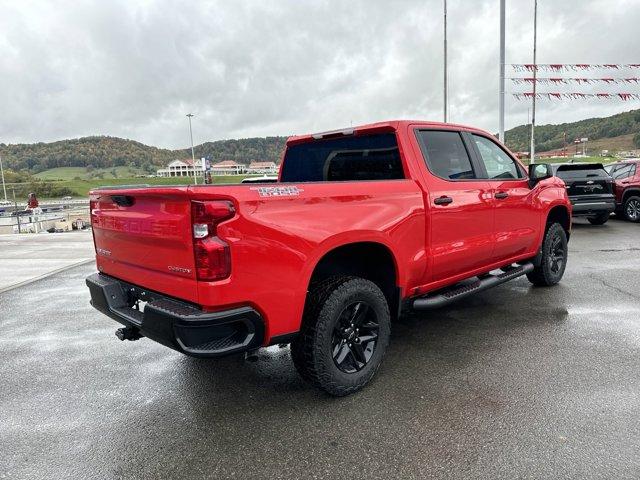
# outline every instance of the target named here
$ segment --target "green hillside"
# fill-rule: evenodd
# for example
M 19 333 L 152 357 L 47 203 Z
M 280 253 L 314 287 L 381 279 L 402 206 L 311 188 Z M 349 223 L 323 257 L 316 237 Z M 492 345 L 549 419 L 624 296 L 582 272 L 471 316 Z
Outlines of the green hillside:
M 590 142 L 596 140 L 631 135 L 636 148 L 640 148 L 640 109 L 630 111 L 603 118 L 593 118 L 582 120 L 576 122 L 553 125 L 536 125 L 535 131 L 536 143 L 536 151 L 542 152 L 563 147 L 563 136 L 565 132 L 567 143 L 572 144 L 574 139 L 588 137 Z M 509 148 L 515 151 L 528 151 L 530 139 L 530 126 L 522 125 L 505 132 L 506 143 Z M 600 142 L 606 150 L 607 142 Z
M 287 137 L 260 137 L 254 138 L 225 140 L 209 142 L 196 146 L 194 150 L 196 158 L 210 157 L 213 162 L 228 160 L 233 160 L 239 163 L 248 164 L 252 161 L 256 160 L 261 161 L 272 161 L 276 163 L 280 163 L 280 157 L 284 148 Z M 182 157 L 188 157 L 192 156 L 190 150 L 182 150 Z
M 47 143 L 25 144 L 0 144 L 0 152 L 7 168 L 15 170 L 26 170 L 34 174 L 61 168 L 85 168 L 104 171 L 105 179 L 110 175 L 109 171 L 115 167 L 127 167 L 134 171 L 141 171 L 148 173 L 155 173 L 156 169 L 177 158 L 187 158 L 191 156 L 191 150 L 168 150 L 146 145 L 132 140 L 103 136 L 93 136 Z M 286 139 L 285 137 L 265 137 L 207 142 L 195 148 L 196 158 L 209 157 L 214 161 L 231 160 L 246 164 L 254 160 L 278 162 Z M 59 170 L 53 175 L 57 175 L 63 172 Z M 81 178 L 83 172 L 78 171 Z
M 0 144 L 0 151 L 6 168 L 16 171 L 28 172 L 43 180 L 103 179 L 133 177 L 139 175 L 155 173 L 156 169 L 177 158 L 187 158 L 191 156 L 190 150 L 169 150 L 146 145 L 132 140 L 105 136 L 92 136 L 48 143 L 22 144 Z M 564 132 L 569 143 L 575 138 L 588 137 L 593 148 L 614 150 L 632 147 L 640 148 L 640 110 L 634 110 L 603 118 L 594 118 L 556 125 L 541 125 L 536 127 L 536 150 L 542 152 L 562 147 Z M 196 158 L 209 157 L 214 161 L 231 160 L 246 164 L 254 160 L 279 162 L 286 137 L 264 137 L 206 142 L 195 147 Z M 523 125 L 507 131 L 505 136 L 509 147 L 516 151 L 528 150 L 529 136 L 529 126 Z
M 34 175 L 35 178 L 42 180 L 74 180 L 105 179 L 132 178 L 145 175 L 148 173 L 139 168 L 124 166 L 117 166 L 119 167 L 97 169 L 84 167 L 58 167 L 42 171 Z

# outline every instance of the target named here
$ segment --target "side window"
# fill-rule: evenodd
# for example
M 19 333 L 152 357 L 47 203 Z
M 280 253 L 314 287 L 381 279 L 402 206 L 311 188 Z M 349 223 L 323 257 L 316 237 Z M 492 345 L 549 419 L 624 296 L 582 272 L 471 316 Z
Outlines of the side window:
M 494 142 L 485 137 L 472 135 L 480 154 L 481 160 L 485 166 L 488 175 L 488 179 L 518 179 L 523 178 L 522 173 L 515 161 Z
M 611 174 L 614 179 L 621 179 L 628 178 L 635 175 L 635 170 L 636 168 L 635 164 L 631 163 L 630 164 L 618 166 Z
M 428 168 L 435 175 L 446 180 L 458 180 L 473 179 L 477 178 L 472 166 L 470 158 L 459 132 L 449 131 L 422 130 L 416 132 L 419 143 Z

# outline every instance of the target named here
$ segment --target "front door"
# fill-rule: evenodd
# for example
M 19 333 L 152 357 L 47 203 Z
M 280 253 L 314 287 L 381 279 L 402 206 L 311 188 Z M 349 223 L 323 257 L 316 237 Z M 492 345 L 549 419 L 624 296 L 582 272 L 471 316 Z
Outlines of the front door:
M 481 134 L 467 134 L 479 160 L 480 166 L 484 171 L 482 176 L 486 178 L 491 188 L 491 194 L 495 208 L 495 244 L 492 257 L 493 261 L 505 261 L 523 254 L 532 252 L 536 248 L 537 234 L 540 224 L 540 212 L 535 208 L 533 195 L 523 168 L 517 161 L 513 158 L 496 142 L 490 138 Z
M 460 132 L 455 130 L 416 129 L 415 133 L 420 150 L 425 161 L 424 174 L 428 177 L 425 202 L 427 211 L 427 252 L 430 267 L 424 283 L 445 282 L 454 277 L 484 266 L 489 262 L 493 249 L 492 237 L 494 228 L 493 200 L 490 193 L 491 188 L 488 182 L 478 178 L 477 167 L 472 161 L 470 146 L 464 141 Z

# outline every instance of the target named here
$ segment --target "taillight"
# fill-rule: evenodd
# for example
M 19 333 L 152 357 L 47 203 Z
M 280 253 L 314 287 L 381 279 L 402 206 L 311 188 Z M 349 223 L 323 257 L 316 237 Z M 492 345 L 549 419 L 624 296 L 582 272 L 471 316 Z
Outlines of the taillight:
M 223 221 L 233 217 L 235 213 L 234 205 L 230 201 L 219 200 L 215 201 L 192 201 L 192 224 L 196 273 L 199 280 L 211 281 L 224 279 L 230 275 L 231 267 L 230 249 L 228 244 L 217 236 L 217 225 Z

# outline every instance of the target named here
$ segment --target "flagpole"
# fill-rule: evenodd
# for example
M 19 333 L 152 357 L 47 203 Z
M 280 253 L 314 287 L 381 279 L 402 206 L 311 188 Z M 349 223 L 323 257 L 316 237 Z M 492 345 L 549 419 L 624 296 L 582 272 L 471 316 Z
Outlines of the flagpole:
M 505 101 L 505 0 L 500 0 L 500 59 L 499 94 L 499 140 L 504 143 L 505 142 L 504 131 Z
M 443 94 L 444 101 L 444 121 L 446 124 L 448 117 L 447 111 L 448 107 L 448 97 L 449 93 L 447 90 L 447 84 L 449 80 L 447 72 L 447 0 L 444 0 L 444 77 L 443 81 L 444 85 L 444 96 Z
M 443 44 L 444 50 L 444 72 L 443 85 L 444 89 L 443 96 L 444 101 L 443 110 L 444 108 L 443 116 L 445 124 L 448 120 L 448 88 L 447 51 L 447 0 L 444 0 L 444 40 Z
M 535 164 L 535 142 L 534 138 L 535 132 L 535 123 L 536 101 L 537 68 L 536 58 L 537 48 L 537 0 L 534 0 L 534 28 L 533 51 L 533 88 L 532 105 L 531 128 L 530 151 L 530 163 Z

